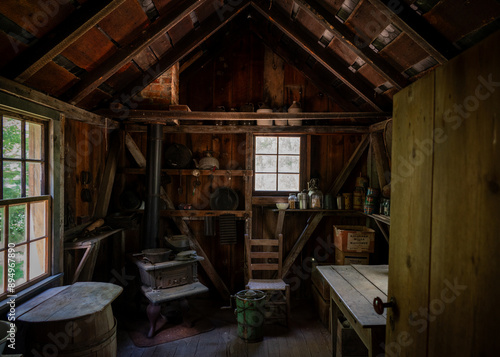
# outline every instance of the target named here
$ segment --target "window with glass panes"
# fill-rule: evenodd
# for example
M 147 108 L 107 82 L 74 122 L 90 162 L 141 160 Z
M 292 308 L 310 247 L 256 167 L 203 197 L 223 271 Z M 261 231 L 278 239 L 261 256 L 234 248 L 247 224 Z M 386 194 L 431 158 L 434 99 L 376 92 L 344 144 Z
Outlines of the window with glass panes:
M 0 123 L 2 148 L 0 154 L 0 164 L 2 168 L 0 192 L 0 297 L 8 293 L 17 292 L 49 275 L 50 245 L 49 235 L 50 227 L 50 196 L 45 195 L 46 155 L 45 149 L 46 131 L 45 122 L 23 118 L 3 115 Z
M 254 191 L 259 192 L 295 192 L 299 191 L 300 175 L 300 157 L 301 137 L 279 136 L 255 136 L 255 156 L 254 179 Z

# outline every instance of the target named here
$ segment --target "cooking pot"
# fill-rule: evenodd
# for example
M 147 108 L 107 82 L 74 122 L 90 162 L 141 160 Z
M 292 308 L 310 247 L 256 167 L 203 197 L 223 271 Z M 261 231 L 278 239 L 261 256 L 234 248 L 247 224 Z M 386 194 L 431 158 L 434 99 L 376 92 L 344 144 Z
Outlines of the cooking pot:
M 210 195 L 210 206 L 212 210 L 236 210 L 239 203 L 239 199 L 237 193 L 232 189 L 228 187 L 219 187 Z
M 187 168 L 191 162 L 192 158 L 192 154 L 189 148 L 181 144 L 172 144 L 166 149 L 165 155 L 166 161 L 168 168 L 173 169 L 180 169 Z
M 205 156 L 201 159 L 200 158 L 199 165 L 194 159 L 197 168 L 200 169 L 213 169 L 215 166 L 215 169 L 219 169 L 219 162 L 216 158 L 212 156 L 211 151 L 206 151 L 204 152 Z

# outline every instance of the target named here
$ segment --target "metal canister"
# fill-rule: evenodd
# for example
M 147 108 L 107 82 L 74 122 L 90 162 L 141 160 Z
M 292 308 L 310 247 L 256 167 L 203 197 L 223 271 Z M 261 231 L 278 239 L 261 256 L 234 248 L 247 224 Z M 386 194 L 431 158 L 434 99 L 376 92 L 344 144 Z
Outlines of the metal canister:
M 308 207 L 308 193 L 306 189 L 305 189 L 297 195 L 299 202 L 299 208 L 302 209 L 307 209 Z
M 344 203 L 346 211 L 347 210 L 351 210 L 353 209 L 352 204 L 353 194 L 351 193 L 344 193 L 343 195 L 344 199 Z
M 356 188 L 353 195 L 353 209 L 359 211 L 363 211 L 365 197 L 363 188 L 361 187 L 356 187 Z
M 236 307 L 235 314 L 237 315 L 238 329 L 238 336 L 246 342 L 257 342 L 263 339 L 264 310 L 265 300 L 266 295 L 263 291 L 257 290 L 244 290 L 239 292 L 235 295 L 236 301 Z
M 342 195 L 338 195 L 337 198 L 337 209 L 341 210 L 345 209 L 344 198 Z
M 333 202 L 332 195 L 330 194 L 326 194 L 324 198 L 324 208 L 329 210 L 333 209 Z

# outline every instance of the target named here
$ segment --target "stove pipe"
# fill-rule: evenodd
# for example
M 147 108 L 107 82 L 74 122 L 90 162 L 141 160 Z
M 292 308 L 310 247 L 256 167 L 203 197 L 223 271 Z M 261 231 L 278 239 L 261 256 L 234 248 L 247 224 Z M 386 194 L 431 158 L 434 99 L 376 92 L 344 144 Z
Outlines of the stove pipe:
M 156 248 L 158 245 L 159 223 L 160 191 L 161 166 L 162 158 L 162 148 L 163 126 L 160 124 L 149 124 L 147 134 L 148 139 L 146 172 L 147 186 L 147 195 L 145 204 L 144 225 L 143 233 L 144 231 L 143 248 L 145 249 Z

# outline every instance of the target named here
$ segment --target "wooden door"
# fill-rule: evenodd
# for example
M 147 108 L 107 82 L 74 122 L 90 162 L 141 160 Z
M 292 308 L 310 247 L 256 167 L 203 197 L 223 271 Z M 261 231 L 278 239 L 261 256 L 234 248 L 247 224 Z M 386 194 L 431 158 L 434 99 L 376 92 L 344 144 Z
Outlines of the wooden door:
M 396 315 L 390 308 L 387 314 L 386 344 L 385 349 L 387 357 L 400 355 L 420 357 L 425 356 L 427 335 L 419 332 L 419 326 L 408 318 L 419 315 L 418 308 L 427 305 L 429 296 L 428 284 L 430 259 L 429 255 L 431 226 L 432 172 L 432 156 L 422 152 L 418 143 L 425 143 L 432 137 L 434 101 L 434 74 L 432 73 L 398 93 L 394 100 L 392 168 L 391 189 L 391 218 L 389 260 L 389 283 L 388 298 L 395 297 L 399 311 Z M 430 151 L 432 154 L 432 138 Z
M 497 305 L 500 300 L 500 258 L 500 116 L 500 31 L 405 89 L 396 95 L 394 108 L 392 206 L 388 296 L 396 299 L 397 311 L 388 311 L 386 356 L 494 356 L 500 351 L 500 340 L 497 330 L 497 323 L 500 319 L 500 310 Z

